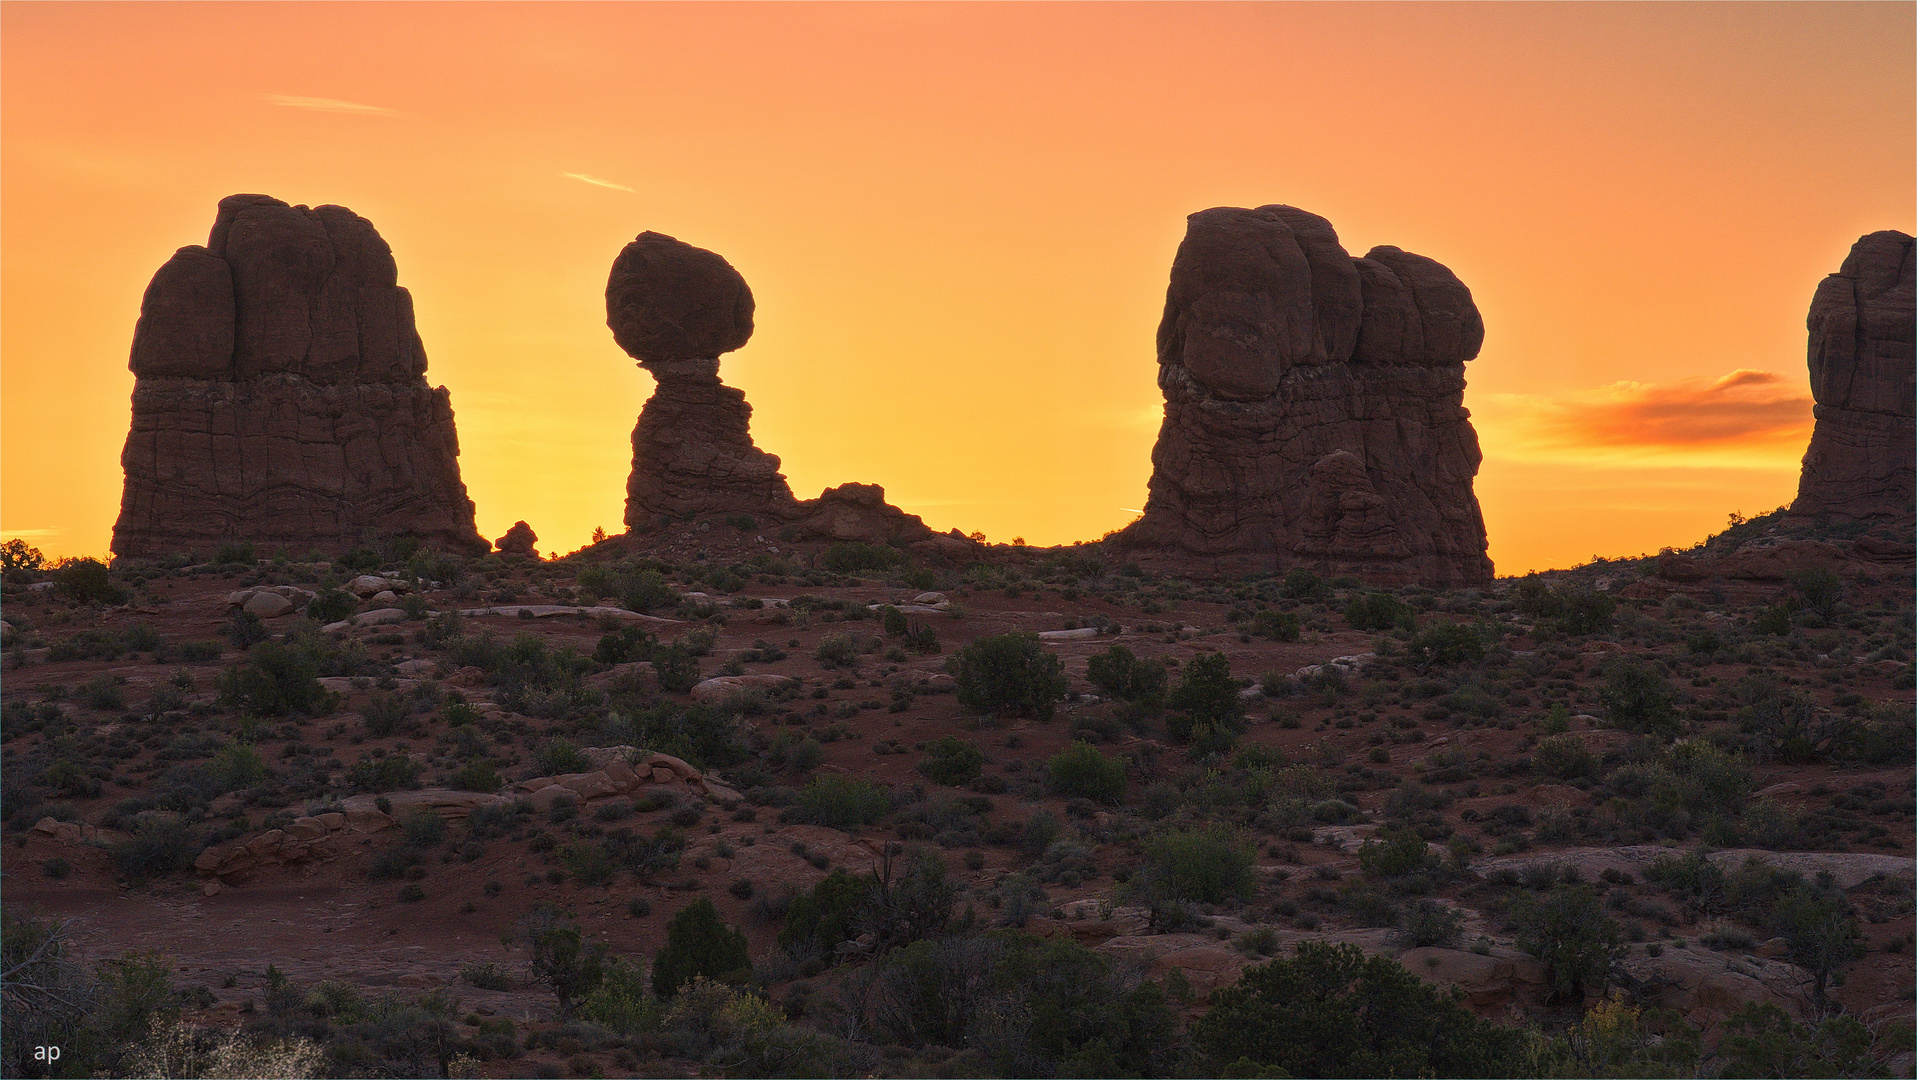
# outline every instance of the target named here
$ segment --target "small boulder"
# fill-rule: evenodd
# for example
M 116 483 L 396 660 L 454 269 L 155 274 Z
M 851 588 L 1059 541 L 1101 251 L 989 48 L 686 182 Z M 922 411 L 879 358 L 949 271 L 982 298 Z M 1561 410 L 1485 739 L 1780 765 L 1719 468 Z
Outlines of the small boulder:
M 244 603 L 242 610 L 263 619 L 280 617 L 290 613 L 295 609 L 292 601 L 283 596 L 269 592 L 256 592 Z

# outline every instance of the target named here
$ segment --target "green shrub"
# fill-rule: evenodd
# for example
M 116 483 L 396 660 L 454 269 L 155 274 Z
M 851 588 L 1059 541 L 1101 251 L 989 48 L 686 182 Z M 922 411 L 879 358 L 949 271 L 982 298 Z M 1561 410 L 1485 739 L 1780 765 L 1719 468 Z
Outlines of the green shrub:
M 857 667 L 860 655 L 860 643 L 857 635 L 845 632 L 826 634 L 814 651 L 814 660 L 826 668 Z
M 583 840 L 566 844 L 559 849 L 558 855 L 578 885 L 592 887 L 609 885 L 614 879 L 615 865 L 611 854 L 601 846 Z
M 277 716 L 296 712 L 319 717 L 331 713 L 338 698 L 318 683 L 319 664 L 306 649 L 263 640 L 250 649 L 246 663 L 225 669 L 217 683 L 221 705 L 241 709 L 260 715 Z
M 395 755 L 381 758 L 363 757 L 349 769 L 346 775 L 347 784 L 356 792 L 380 792 L 418 787 L 417 777 L 421 769 L 420 763 L 405 757 Z
M 1254 874 L 1255 852 L 1219 824 L 1200 829 L 1158 833 L 1145 842 L 1145 852 L 1152 869 L 1152 882 L 1172 898 L 1194 902 L 1218 904 L 1233 898 L 1248 899 L 1255 886 Z
M 504 783 L 496 768 L 496 764 L 491 758 L 467 763 L 452 775 L 449 782 L 451 787 L 457 790 L 491 794 L 497 792 Z
M 871 876 L 853 876 L 842 868 L 835 868 L 809 892 L 795 897 L 787 910 L 784 927 L 778 936 L 778 944 L 790 952 L 806 944 L 816 947 L 823 955 L 831 956 L 836 945 L 856 937 L 858 918 L 869 898 L 876 881 Z
M 1255 612 L 1249 623 L 1248 630 L 1253 635 L 1283 642 L 1296 642 L 1301 638 L 1302 622 L 1295 613 L 1268 609 Z
M 190 867 L 203 847 L 186 824 L 172 817 L 156 818 L 142 820 L 132 835 L 111 845 L 109 852 L 112 862 L 119 871 L 136 881 Z
M 875 824 L 891 810 L 890 798 L 886 789 L 862 778 L 831 776 L 817 776 L 799 793 L 795 806 L 788 812 L 804 822 L 845 830 Z
M 1429 850 L 1427 842 L 1414 828 L 1384 829 L 1375 838 L 1364 841 L 1358 852 L 1358 858 L 1365 875 L 1375 878 L 1398 878 L 1431 870 L 1440 861 Z
M 652 971 L 652 988 L 659 998 L 670 998 L 695 977 L 701 976 L 723 981 L 749 976 L 751 964 L 746 938 L 742 933 L 725 925 L 710 900 L 702 897 L 694 901 L 672 918 L 667 929 L 667 941 L 655 958 Z
M 131 594 L 112 580 L 109 570 L 103 563 L 91 558 L 65 559 L 54 572 L 53 577 L 60 592 L 73 601 L 86 604 L 119 605 L 131 601 Z
M 861 543 L 833 543 L 820 557 L 820 566 L 833 573 L 848 574 L 865 570 L 885 571 L 903 565 L 908 561 L 904 552 L 887 546 Z
M 945 736 L 927 743 L 928 756 L 917 765 L 917 770 L 936 783 L 957 786 L 976 778 L 981 774 L 985 759 L 983 753 L 972 744 L 952 736 Z
M 1197 741 L 1198 729 L 1202 726 L 1214 744 L 1204 749 L 1228 749 L 1243 728 L 1244 703 L 1239 696 L 1239 687 L 1231 675 L 1228 658 L 1220 651 L 1194 658 L 1186 666 L 1178 686 L 1169 695 L 1169 705 L 1174 711 L 1167 721 L 1168 734 L 1180 742 Z
M 1168 684 L 1167 669 L 1162 661 L 1136 658 L 1129 649 L 1121 645 L 1115 645 L 1104 652 L 1092 655 L 1088 660 L 1088 678 L 1105 697 L 1155 708 L 1162 706 Z
M 407 844 L 423 849 L 434 847 L 442 842 L 446 834 L 445 820 L 431 810 L 421 807 L 407 813 L 399 822 Z
M 267 779 L 270 771 L 255 748 L 233 742 L 220 749 L 209 764 L 224 791 L 230 791 L 250 787 Z
M 1191 1025 L 1191 1042 L 1208 1067 L 1199 1073 L 1220 1076 L 1289 1076 L 1466 1077 L 1516 1075 L 1528 1037 L 1524 1032 L 1477 1018 L 1463 1005 L 1460 991 L 1428 984 L 1387 956 L 1368 956 L 1353 944 L 1301 941 L 1295 957 L 1246 968 L 1235 985 L 1212 991 L 1210 1010 Z
M 1727 1019 L 1717 1053 L 1725 1062 L 1721 1075 L 1728 1077 L 1775 1077 L 1798 1076 L 1840 1077 L 1885 1075 L 1872 1054 L 1873 1033 L 1856 1016 L 1827 1016 L 1813 1027 L 1796 1023 L 1786 1011 L 1771 1003 L 1747 1002 Z M 1908 1026 L 1903 1033 L 1908 1038 Z
M 1292 599 L 1314 601 L 1326 599 L 1332 594 L 1329 584 L 1322 578 L 1308 569 L 1296 568 L 1287 573 L 1280 588 L 1281 596 Z
M 1783 897 L 1770 914 L 1774 931 L 1787 941 L 1789 959 L 1812 974 L 1813 1002 L 1821 1009 L 1826 1003 L 1826 990 L 1833 976 L 1843 965 L 1864 955 L 1860 929 L 1847 901 L 1841 893 L 1819 889 L 1809 884 L 1800 884 Z
M 1605 666 L 1606 681 L 1600 696 L 1612 725 L 1623 730 L 1644 733 L 1668 732 L 1676 726 L 1677 720 L 1670 689 L 1662 677 L 1653 668 L 1636 659 L 1623 658 L 1613 660 Z
M 1388 592 L 1370 592 L 1351 598 L 1344 610 L 1345 621 L 1355 630 L 1373 632 L 1396 628 L 1410 631 L 1414 626 L 1415 620 L 1413 610 L 1395 595 Z
M 23 539 L 15 538 L 0 544 L 0 571 L 10 575 L 30 574 L 41 569 L 45 564 L 45 557 L 40 550 L 29 545 Z
M 534 765 L 538 775 L 547 776 L 586 772 L 592 769 L 592 761 L 569 740 L 555 738 L 546 740 L 534 757 Z
M 1085 798 L 1114 803 L 1121 800 L 1125 791 L 1127 770 L 1125 761 L 1120 758 L 1108 758 L 1088 743 L 1080 741 L 1049 759 L 1048 766 L 1052 792 L 1070 798 Z
M 1593 775 L 1597 765 L 1596 759 L 1584 742 L 1573 735 L 1561 734 L 1541 740 L 1534 749 L 1533 756 L 1534 767 L 1546 775 L 1563 781 Z
M 1435 621 L 1414 637 L 1407 648 L 1410 654 L 1421 659 L 1427 665 L 1449 666 L 1481 660 L 1483 656 L 1483 644 L 1473 627 L 1455 622 Z
M 1015 632 L 976 640 L 947 660 L 947 670 L 956 678 L 958 703 L 968 712 L 1032 717 L 1039 720 L 1050 720 L 1057 702 L 1067 694 L 1068 686 L 1060 659 L 1042 646 L 1035 632 Z
M 1520 893 L 1513 904 L 1512 915 L 1517 946 L 1546 963 L 1554 997 L 1565 998 L 1581 994 L 1601 994 L 1612 979 L 1613 966 L 1626 952 L 1618 924 L 1603 914 L 1597 892 L 1588 884 L 1555 888 L 1541 900 L 1531 892 Z
M 1754 628 L 1760 634 L 1776 636 L 1789 636 L 1793 627 L 1793 615 L 1794 605 L 1789 602 L 1783 602 L 1768 606 L 1755 621 Z
M 358 611 L 358 603 L 354 596 L 343 590 L 332 588 L 321 590 L 309 601 L 305 610 L 306 617 L 320 623 L 329 623 L 347 619 Z
M 1806 606 L 1826 617 L 1832 615 L 1844 592 L 1841 578 L 1828 567 L 1819 566 L 1786 572 L 1786 580 Z
M 568 917 L 549 907 L 534 911 L 524 922 L 524 933 L 531 950 L 531 966 L 534 976 L 554 993 L 559 1002 L 561 1019 L 570 1019 L 575 1002 L 591 994 L 601 983 L 607 959 L 607 949 L 601 944 L 586 940 L 578 927 Z

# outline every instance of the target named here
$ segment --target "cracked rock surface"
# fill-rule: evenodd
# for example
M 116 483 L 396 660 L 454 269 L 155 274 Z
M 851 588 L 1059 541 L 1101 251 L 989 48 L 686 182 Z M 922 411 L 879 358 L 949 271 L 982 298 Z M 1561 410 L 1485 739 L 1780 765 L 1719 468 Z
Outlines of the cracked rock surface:
M 1454 584 L 1491 580 L 1484 524 L 1472 486 L 1482 455 L 1462 401 L 1465 363 L 1477 356 L 1485 330 L 1467 287 L 1441 263 L 1385 245 L 1356 260 L 1344 252 L 1329 221 L 1292 206 L 1273 205 L 1254 209 L 1216 208 L 1193 214 L 1174 262 L 1158 340 L 1159 380 L 1166 402 L 1144 516 L 1115 537 L 1121 545 L 1191 556 L 1246 570 L 1276 570 L 1299 566 L 1386 582 Z
M 131 427 L 122 457 L 126 485 L 111 548 L 120 557 L 151 556 L 239 541 L 337 553 L 374 536 L 406 535 L 476 553 L 485 551 L 458 468 L 458 446 L 448 390 L 427 384 L 425 354 L 390 249 L 369 221 L 340 206 L 296 207 L 266 196 L 242 194 L 222 199 L 208 245 L 183 247 L 155 274 L 143 300 L 129 364 L 136 376 Z
M 1910 515 L 1917 495 L 1917 426 L 1913 406 L 1917 362 L 1913 273 L 1913 237 L 1897 231 L 1879 231 L 1858 239 L 1839 270 L 1819 284 L 1808 312 L 1808 362 L 1816 427 L 1803 460 L 1798 494 L 1791 508 L 1794 512 L 1856 519 Z

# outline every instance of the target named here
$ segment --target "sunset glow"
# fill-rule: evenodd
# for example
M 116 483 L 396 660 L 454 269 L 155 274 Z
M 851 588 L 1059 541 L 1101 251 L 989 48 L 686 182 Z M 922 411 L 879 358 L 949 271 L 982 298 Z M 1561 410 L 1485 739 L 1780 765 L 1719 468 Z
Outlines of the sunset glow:
M 1160 411 L 1153 340 L 1185 215 L 1210 206 L 1289 202 L 1331 219 L 1352 254 L 1389 243 L 1445 262 L 1472 290 L 1488 331 L 1466 393 L 1486 459 L 1476 486 L 1500 575 L 1679 545 L 1790 500 L 1811 422 L 1803 320 L 1814 288 L 1864 232 L 1917 226 L 1917 84 L 1911 4 L 130 4 L 0 3 L 0 530 L 60 555 L 104 553 L 118 505 L 130 390 L 127 351 L 146 281 L 178 246 L 204 242 L 219 198 L 240 191 L 349 207 L 379 227 L 414 298 L 432 384 L 451 388 L 465 481 L 487 538 L 524 518 L 547 551 L 579 548 L 596 526 L 620 530 L 632 425 L 653 384 L 611 340 L 602 297 L 611 260 L 639 231 L 653 229 L 725 255 L 755 291 L 757 333 L 720 371 L 749 396 L 757 445 L 779 456 L 800 499 L 847 480 L 874 483 L 930 525 L 1045 545 L 1098 538 L 1141 508 Z

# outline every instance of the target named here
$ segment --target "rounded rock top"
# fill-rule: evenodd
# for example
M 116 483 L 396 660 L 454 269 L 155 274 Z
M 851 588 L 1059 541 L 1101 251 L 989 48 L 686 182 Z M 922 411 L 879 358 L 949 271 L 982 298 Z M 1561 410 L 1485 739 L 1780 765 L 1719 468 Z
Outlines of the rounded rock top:
M 649 230 L 626 246 L 613 263 L 606 290 L 608 324 L 621 348 L 642 364 L 715 358 L 746 344 L 753 331 L 754 299 L 744 279 L 721 255 Z

